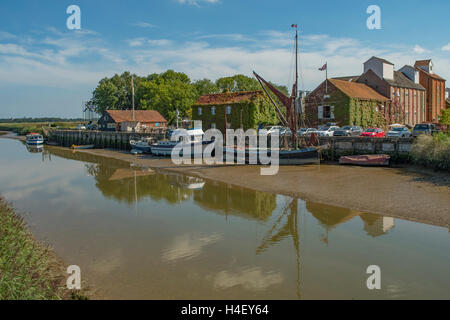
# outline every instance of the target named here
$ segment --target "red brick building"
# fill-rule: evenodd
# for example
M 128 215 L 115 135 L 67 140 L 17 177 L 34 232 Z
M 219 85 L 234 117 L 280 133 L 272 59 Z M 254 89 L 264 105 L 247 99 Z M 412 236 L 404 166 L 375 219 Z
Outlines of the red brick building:
M 426 96 L 426 90 L 419 82 L 419 71 L 414 71 L 413 67 L 406 66 L 398 71 L 394 71 L 394 64 L 384 59 L 373 57 L 364 63 L 364 74 L 360 76 L 357 82 L 365 84 L 369 86 L 382 95 L 386 97 L 390 100 L 389 109 L 394 105 L 399 105 L 403 111 L 404 115 L 404 123 L 413 126 L 418 123 L 426 121 L 426 106 L 425 102 Z M 410 76 L 407 75 L 410 71 Z
M 416 62 L 414 67 L 418 70 L 419 74 L 419 82 L 426 90 L 426 121 L 435 123 L 438 122 L 442 111 L 446 108 L 446 104 L 445 91 L 446 89 L 445 84 L 446 80 L 434 73 L 433 68 L 433 63 L 431 59 L 427 60 L 421 60 Z

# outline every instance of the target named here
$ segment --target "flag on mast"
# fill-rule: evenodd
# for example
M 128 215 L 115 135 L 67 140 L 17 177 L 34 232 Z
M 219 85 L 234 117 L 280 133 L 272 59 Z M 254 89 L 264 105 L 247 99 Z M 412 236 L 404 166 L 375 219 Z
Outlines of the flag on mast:
M 327 69 L 327 63 L 325 63 L 322 67 L 317 70 L 322 71 L 328 70 Z
M 292 24 L 291 27 L 293 28 L 297 28 L 297 24 Z

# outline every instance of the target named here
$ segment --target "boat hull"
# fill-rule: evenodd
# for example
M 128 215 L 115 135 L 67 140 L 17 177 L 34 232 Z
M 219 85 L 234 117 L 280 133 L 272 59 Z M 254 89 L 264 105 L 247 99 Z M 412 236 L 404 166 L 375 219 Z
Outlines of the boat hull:
M 279 165 L 292 165 L 315 164 L 320 164 L 320 155 L 317 149 L 313 148 L 301 148 L 303 149 L 287 150 L 283 150 L 279 151 Z M 251 160 L 256 156 L 257 162 L 256 164 L 262 164 L 260 160 L 262 156 L 267 157 L 271 156 L 271 150 L 251 150 L 245 149 L 245 164 L 251 164 Z M 235 163 L 238 163 L 238 157 L 242 158 L 237 149 L 225 149 L 224 156 L 224 160 L 227 161 L 227 155 L 234 158 Z
M 151 152 L 153 155 L 160 156 L 170 156 L 172 155 L 172 151 L 177 145 L 177 143 L 167 143 L 163 144 L 159 144 L 153 145 L 151 147 Z M 203 157 L 203 153 L 206 146 L 214 142 L 212 141 L 208 141 L 204 142 L 201 142 L 193 143 L 189 145 L 191 150 L 190 155 L 195 158 L 199 158 Z M 183 146 L 180 146 L 180 157 L 183 156 Z M 195 146 L 199 146 L 197 145 L 201 145 L 201 151 L 197 151 L 195 147 Z
M 26 141 L 26 144 L 29 145 L 35 145 L 33 146 L 39 145 L 43 145 L 44 143 L 44 141 L 42 140 L 35 140 L 33 141 Z
M 359 156 L 344 156 L 340 157 L 339 162 L 340 164 L 345 165 L 369 166 L 389 166 L 390 155 L 361 155 Z

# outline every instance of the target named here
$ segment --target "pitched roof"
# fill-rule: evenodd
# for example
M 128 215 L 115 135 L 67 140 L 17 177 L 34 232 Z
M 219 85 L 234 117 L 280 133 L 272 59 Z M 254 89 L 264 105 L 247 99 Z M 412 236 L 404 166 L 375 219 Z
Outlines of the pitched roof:
M 139 122 L 168 122 L 158 111 L 152 110 L 135 110 L 135 120 Z M 133 110 L 107 110 L 107 112 L 116 123 L 120 123 L 122 122 L 129 121 L 129 122 L 133 121 Z
M 359 79 L 360 75 L 356 75 L 358 76 L 347 76 L 339 77 L 335 77 L 332 79 L 347 81 L 351 82 L 355 82 Z
M 345 94 L 350 97 L 359 99 L 366 100 L 387 101 L 388 99 L 380 94 L 370 87 L 365 84 L 347 81 L 335 79 L 328 79 L 334 86 Z
M 262 95 L 262 91 L 242 91 L 240 92 L 229 92 L 217 94 L 211 94 L 202 96 L 196 101 L 194 105 L 213 105 L 230 104 L 234 104 L 250 100 Z
M 416 67 L 418 68 L 415 69 L 419 70 L 419 71 L 424 73 L 428 76 L 435 79 L 442 80 L 446 80 L 436 74 L 432 73 L 434 74 L 428 72 L 425 70 L 421 68 Z
M 429 65 L 429 64 L 431 61 L 431 59 L 427 59 L 429 60 L 419 60 L 415 62 L 415 66 L 417 67 L 418 66 L 425 66 Z
M 394 78 L 393 80 L 384 78 L 384 80 L 390 84 L 392 86 L 412 89 L 421 90 L 425 91 L 425 88 L 423 86 L 412 81 L 401 72 L 399 71 L 394 71 Z
M 373 57 L 368 60 L 368 61 L 372 59 L 376 59 L 383 62 L 384 63 L 391 64 L 389 65 L 394 65 L 394 64 L 390 62 L 385 59 L 374 56 Z

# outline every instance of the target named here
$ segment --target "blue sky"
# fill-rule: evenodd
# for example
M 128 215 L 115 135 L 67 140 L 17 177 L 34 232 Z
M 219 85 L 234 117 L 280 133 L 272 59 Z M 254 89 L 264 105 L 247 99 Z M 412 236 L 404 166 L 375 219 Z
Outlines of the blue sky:
M 312 89 L 322 81 L 325 75 L 316 69 L 328 61 L 330 76 L 356 75 L 362 72 L 362 63 L 373 55 L 381 56 L 393 62 L 397 69 L 418 59 L 432 58 L 435 64 L 435 72 L 450 80 L 450 23 L 450 2 L 446 0 L 370 0 L 313 1 L 271 0 L 132 0 L 125 1 L 107 0 L 70 1 L 55 0 L 0 1 L 0 117 L 45 116 L 80 117 L 82 102 L 89 99 L 93 89 L 101 78 L 128 70 L 141 75 L 163 71 L 170 68 L 187 73 L 193 79 L 207 78 L 214 79 L 239 73 L 250 75 L 253 69 L 269 80 L 288 85 L 292 84 L 293 36 L 292 23 L 297 23 L 301 31 L 301 88 Z M 66 25 L 66 8 L 74 3 L 81 8 L 81 30 L 67 30 Z M 381 9 L 382 30 L 367 30 L 366 23 L 368 16 L 366 10 L 369 5 L 378 5 Z

